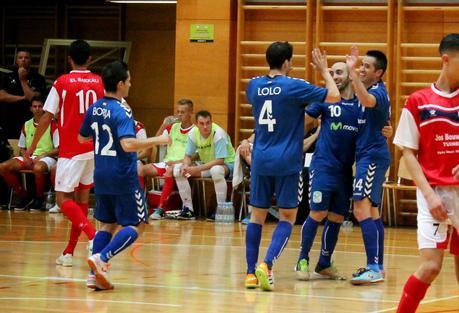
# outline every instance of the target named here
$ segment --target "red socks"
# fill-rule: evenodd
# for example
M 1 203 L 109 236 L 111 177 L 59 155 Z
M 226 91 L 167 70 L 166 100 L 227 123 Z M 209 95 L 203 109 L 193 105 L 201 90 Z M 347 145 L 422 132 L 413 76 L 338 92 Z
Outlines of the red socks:
M 167 201 L 175 186 L 175 179 L 172 177 L 166 177 L 165 180 L 161 194 L 159 205 L 159 207 L 163 208 L 166 212 L 170 208 L 166 208 L 165 206 L 166 202 Z
M 36 173 L 35 178 L 35 182 L 36 194 L 37 198 L 42 198 L 44 197 L 44 193 L 46 182 L 46 176 L 44 175 L 37 175 Z
M 72 223 L 71 231 L 70 233 L 70 237 L 67 245 L 63 252 L 64 256 L 66 254 L 74 254 L 74 251 L 78 242 L 79 237 L 82 231 L 82 230 L 79 226 Z M 79 207 L 84 216 L 87 216 L 88 212 L 88 204 L 86 203 L 76 203 Z M 64 206 L 65 201 L 62 205 Z
M 4 171 L 6 172 L 2 175 L 7 184 L 12 187 L 15 192 L 22 198 L 24 198 L 27 196 L 27 192 L 26 191 L 22 186 L 20 181 L 17 175 L 8 171 Z
M 88 220 L 86 216 L 87 212 L 87 207 L 86 210 L 86 214 L 83 213 L 83 209 L 73 200 L 65 200 L 62 204 L 61 209 L 63 213 L 67 216 L 72 223 L 72 226 L 78 227 L 80 229 L 86 234 L 89 240 L 91 240 L 94 238 L 96 231 L 94 227 Z
M 398 308 L 396 313 L 415 313 L 418 306 L 420 302 L 425 296 L 426 292 L 430 285 L 420 280 L 413 275 L 411 275 L 407 281 L 404 287 Z

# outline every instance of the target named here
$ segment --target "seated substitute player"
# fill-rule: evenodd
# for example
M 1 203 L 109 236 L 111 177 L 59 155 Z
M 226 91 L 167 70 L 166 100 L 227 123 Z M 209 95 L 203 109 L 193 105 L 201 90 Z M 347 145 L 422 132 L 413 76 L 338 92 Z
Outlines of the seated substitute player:
M 191 188 L 187 178 L 192 177 L 212 177 L 215 189 L 217 202 L 225 202 L 227 194 L 227 185 L 225 177 L 230 176 L 233 170 L 234 164 L 235 151 L 228 135 L 223 128 L 212 122 L 212 115 L 207 111 L 200 111 L 195 115 L 196 127 L 189 132 L 183 164 L 174 165 L 174 175 L 183 205 L 183 208 L 177 218 L 185 220 L 190 219 L 195 219 L 192 201 Z M 198 154 L 200 161 L 193 165 L 191 157 L 196 153 Z
M 361 109 L 355 96 L 349 76 L 348 66 L 343 62 L 337 62 L 331 68 L 331 74 L 341 94 L 341 101 L 337 103 L 314 103 L 306 108 L 306 116 L 308 120 L 312 118 L 321 118 L 322 127 L 310 167 L 310 194 L 309 199 L 311 211 L 302 228 L 301 250 L 298 262 L 295 268 L 301 280 L 309 280 L 310 276 L 309 267 L 309 253 L 316 235 L 319 224 L 327 217 L 322 234 L 320 257 L 312 277 L 326 279 L 346 279 L 337 270 L 331 261 L 332 255 L 337 242 L 340 228 L 348 212 L 352 195 L 352 182 L 353 178 L 352 169 L 355 158 L 355 147 L 358 130 L 358 119 Z M 382 133 L 389 138 L 392 134 L 391 126 L 385 126 Z
M 314 102 L 337 102 L 340 98 L 339 92 L 328 70 L 326 55 L 321 53 L 319 49 L 314 49 L 312 53 L 314 66 L 322 75 L 326 83 L 326 88 L 316 87 L 301 79 L 287 77 L 292 67 L 293 46 L 287 42 L 274 42 L 266 49 L 266 59 L 270 69 L 268 75 L 256 77 L 251 80 L 247 88 L 247 97 L 252 106 L 253 115 L 256 123 L 251 168 L 250 203 L 253 208 L 250 221 L 247 227 L 246 242 L 247 275 L 245 281 L 246 288 L 255 288 L 259 285 L 265 291 L 273 290 L 274 286 L 272 267 L 274 262 L 278 259 L 289 239 L 296 218 L 302 163 L 302 147 L 304 131 L 304 109 L 307 104 Z M 275 193 L 279 209 L 279 221 L 273 233 L 271 242 L 263 262 L 256 267 L 263 225 Z
M 165 176 L 164 185 L 161 194 L 159 205 L 150 217 L 150 219 L 157 220 L 164 218 L 166 210 L 166 203 L 175 186 L 175 181 L 173 177 L 173 168 L 175 164 L 183 163 L 185 152 L 189 132 L 193 129 L 194 125 L 192 120 L 193 108 L 193 102 L 189 99 L 180 99 L 177 103 L 177 117 L 179 118 L 179 122 L 178 122 L 165 126 L 162 134 L 170 135 L 172 143 L 167 148 L 166 154 L 162 162 L 146 164 L 139 167 L 138 172 L 139 177 L 149 176 L 147 177 Z
M 92 272 L 88 277 L 87 288 L 112 289 L 113 287 L 107 277 L 108 263 L 110 259 L 135 242 L 143 228 L 147 218 L 147 212 L 143 194 L 137 175 L 136 151 L 148 148 L 154 145 L 168 143 L 168 136 L 155 137 L 144 139 L 136 139 L 135 132 L 135 124 L 131 109 L 121 103 L 121 98 L 127 96 L 131 85 L 129 72 L 126 63 L 115 61 L 105 66 L 101 74 L 105 89 L 105 96 L 93 104 L 87 112 L 83 121 L 78 138 L 79 142 L 94 141 L 95 164 L 94 179 L 96 199 L 96 208 L 94 217 L 102 224 L 93 241 L 93 255 L 87 260 Z M 112 237 L 119 225 L 123 227 Z
M 59 138 L 56 123 L 52 123 L 38 143 L 37 147 L 30 159 L 25 159 L 21 156 L 13 158 L 0 164 L 0 174 L 19 196 L 20 198 L 19 204 L 16 205 L 15 210 L 25 210 L 32 202 L 31 210 L 41 210 L 44 202 L 44 191 L 46 184 L 46 175 L 56 164 L 56 157 L 58 152 Z M 25 122 L 21 131 L 18 143 L 22 156 L 26 150 L 30 146 L 34 136 L 36 128 L 41 117 L 44 113 L 43 108 L 43 100 L 38 97 L 34 97 L 31 102 L 30 109 L 33 115 L 33 118 Z M 30 194 L 24 189 L 17 175 L 20 170 L 32 170 L 35 177 L 35 198 L 32 198 Z
M 363 58 L 359 73 L 355 70 L 358 60 L 358 48 L 354 46 L 350 49 L 352 53 L 345 58 L 349 69 L 354 91 L 362 107 L 361 113 L 358 120 L 359 128 L 356 144 L 356 172 L 354 182 L 353 198 L 354 202 L 354 216 L 359 221 L 367 257 L 367 263 L 366 267 L 358 269 L 351 281 L 354 285 L 370 284 L 384 281 L 383 255 L 384 251 L 384 227 L 379 212 L 378 206 L 381 200 L 382 186 L 385 179 L 385 175 L 390 164 L 390 155 L 386 139 L 380 130 L 389 123 L 390 115 L 390 104 L 389 97 L 382 78 L 387 67 L 387 58 L 383 52 L 375 50 L 369 50 Z
M 459 168 L 458 164 L 459 152 L 459 34 L 447 34 L 441 41 L 439 48 L 442 64 L 441 72 L 436 82 L 429 87 L 419 90 L 410 95 L 403 109 L 394 140 L 394 144 L 402 148 L 407 167 L 417 187 L 416 197 L 418 210 L 417 219 L 417 239 L 420 252 L 420 264 L 414 274 L 409 277 L 404 287 L 397 312 L 402 313 L 410 313 L 415 312 L 420 302 L 424 297 L 430 285 L 436 278 L 441 270 L 444 257 L 444 252 L 450 242 L 450 251 L 454 256 L 456 268 L 456 277 L 459 284 L 459 236 L 455 227 L 450 239 L 451 227 L 448 222 L 448 214 L 452 219 L 454 214 L 458 215 L 459 191 Z M 453 201 L 444 201 L 450 197 Z

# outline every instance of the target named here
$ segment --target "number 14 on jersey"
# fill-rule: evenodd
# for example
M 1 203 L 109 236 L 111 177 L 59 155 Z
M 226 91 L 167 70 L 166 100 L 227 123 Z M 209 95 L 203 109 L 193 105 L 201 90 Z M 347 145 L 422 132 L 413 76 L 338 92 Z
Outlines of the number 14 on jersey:
M 268 132 L 274 132 L 274 125 L 276 124 L 276 120 L 273 116 L 272 111 L 272 100 L 265 100 L 259 115 L 258 120 L 259 125 L 268 125 Z

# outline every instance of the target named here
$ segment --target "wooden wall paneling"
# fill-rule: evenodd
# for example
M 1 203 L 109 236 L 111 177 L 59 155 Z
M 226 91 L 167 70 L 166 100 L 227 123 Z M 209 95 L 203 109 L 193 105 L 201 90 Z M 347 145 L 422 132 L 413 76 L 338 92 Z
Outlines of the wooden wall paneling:
M 310 81 L 313 79 L 313 70 L 310 65 L 312 59 L 311 52 L 314 46 L 313 36 L 314 24 L 314 11 L 315 5 L 313 1 L 309 0 L 307 4 L 306 13 L 306 36 L 305 43 L 306 41 L 304 63 L 305 61 L 305 80 Z
M 308 5 L 266 5 L 252 4 L 248 5 L 242 0 L 238 3 L 238 44 L 238 63 L 236 71 L 236 85 L 238 89 L 236 93 L 236 107 L 235 136 L 237 144 L 242 138 L 247 138 L 252 133 L 254 126 L 254 119 L 252 115 L 251 107 L 246 98 L 245 90 L 251 78 L 260 75 L 265 75 L 269 69 L 265 60 L 265 51 L 268 45 L 275 41 L 289 41 L 294 46 L 293 69 L 290 75 L 306 79 L 307 73 L 306 50 L 307 40 L 312 37 L 307 35 L 311 30 L 307 28 L 307 15 Z
M 234 116 L 234 88 L 229 84 L 234 84 L 234 72 L 234 62 L 229 59 L 235 56 L 231 55 L 233 42 L 231 37 L 234 17 L 231 11 L 234 7 L 231 5 L 236 0 L 220 2 L 208 0 L 185 0 L 177 2 L 176 41 L 175 76 L 175 101 L 183 97 L 190 97 L 195 103 L 195 111 L 204 109 L 212 113 L 214 121 L 227 130 L 234 127 L 229 125 L 229 116 Z M 210 43 L 202 43 L 190 42 L 189 37 L 190 24 L 213 24 L 215 31 L 214 41 Z
M 129 64 L 132 86 L 127 102 L 132 106 L 135 118 L 143 123 L 149 135 L 154 135 L 161 124 L 165 116 L 173 114 L 174 104 L 174 83 L 175 49 L 176 5 L 133 4 L 126 7 L 126 40 L 133 42 Z
M 243 5 L 244 0 L 238 0 L 237 15 L 237 21 L 236 58 L 236 76 L 235 83 L 236 87 L 235 92 L 235 104 L 236 108 L 235 115 L 235 145 L 238 145 L 241 140 L 247 138 L 243 136 L 242 137 L 240 132 L 241 124 L 239 117 L 242 115 L 241 113 L 243 109 L 248 109 L 249 104 L 244 101 L 245 95 L 240 93 L 242 92 L 240 78 L 241 80 L 241 73 L 242 59 L 245 57 L 242 55 L 241 42 L 244 38 L 244 29 L 245 11 Z

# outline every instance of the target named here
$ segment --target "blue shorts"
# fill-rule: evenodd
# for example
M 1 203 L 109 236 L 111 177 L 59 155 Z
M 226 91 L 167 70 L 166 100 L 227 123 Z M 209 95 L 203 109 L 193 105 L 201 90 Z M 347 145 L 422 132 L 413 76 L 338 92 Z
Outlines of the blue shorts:
M 309 198 L 310 210 L 315 211 L 322 211 L 326 210 L 344 216 L 348 214 L 350 206 L 350 200 L 352 196 L 352 171 L 346 174 L 331 173 L 318 170 L 310 170 L 309 177 Z
M 385 180 L 385 176 L 390 164 L 390 160 L 379 160 L 377 161 L 369 159 L 363 158 L 356 162 L 356 171 L 353 190 L 353 200 L 361 200 L 368 197 L 373 206 L 378 206 L 381 202 L 382 190 L 382 186 Z
M 250 182 L 250 205 L 259 208 L 267 208 L 271 207 L 271 202 L 274 195 L 276 196 L 277 204 L 278 208 L 297 208 L 299 203 L 299 199 L 302 195 L 303 182 L 300 173 L 284 176 L 274 176 L 252 175 Z
M 147 223 L 147 216 L 148 218 L 147 208 L 145 204 L 145 199 L 142 190 L 139 189 L 129 194 L 111 195 L 96 195 L 96 208 L 93 216 L 99 221 L 105 223 L 116 223 L 123 226 L 135 226 L 142 222 Z

